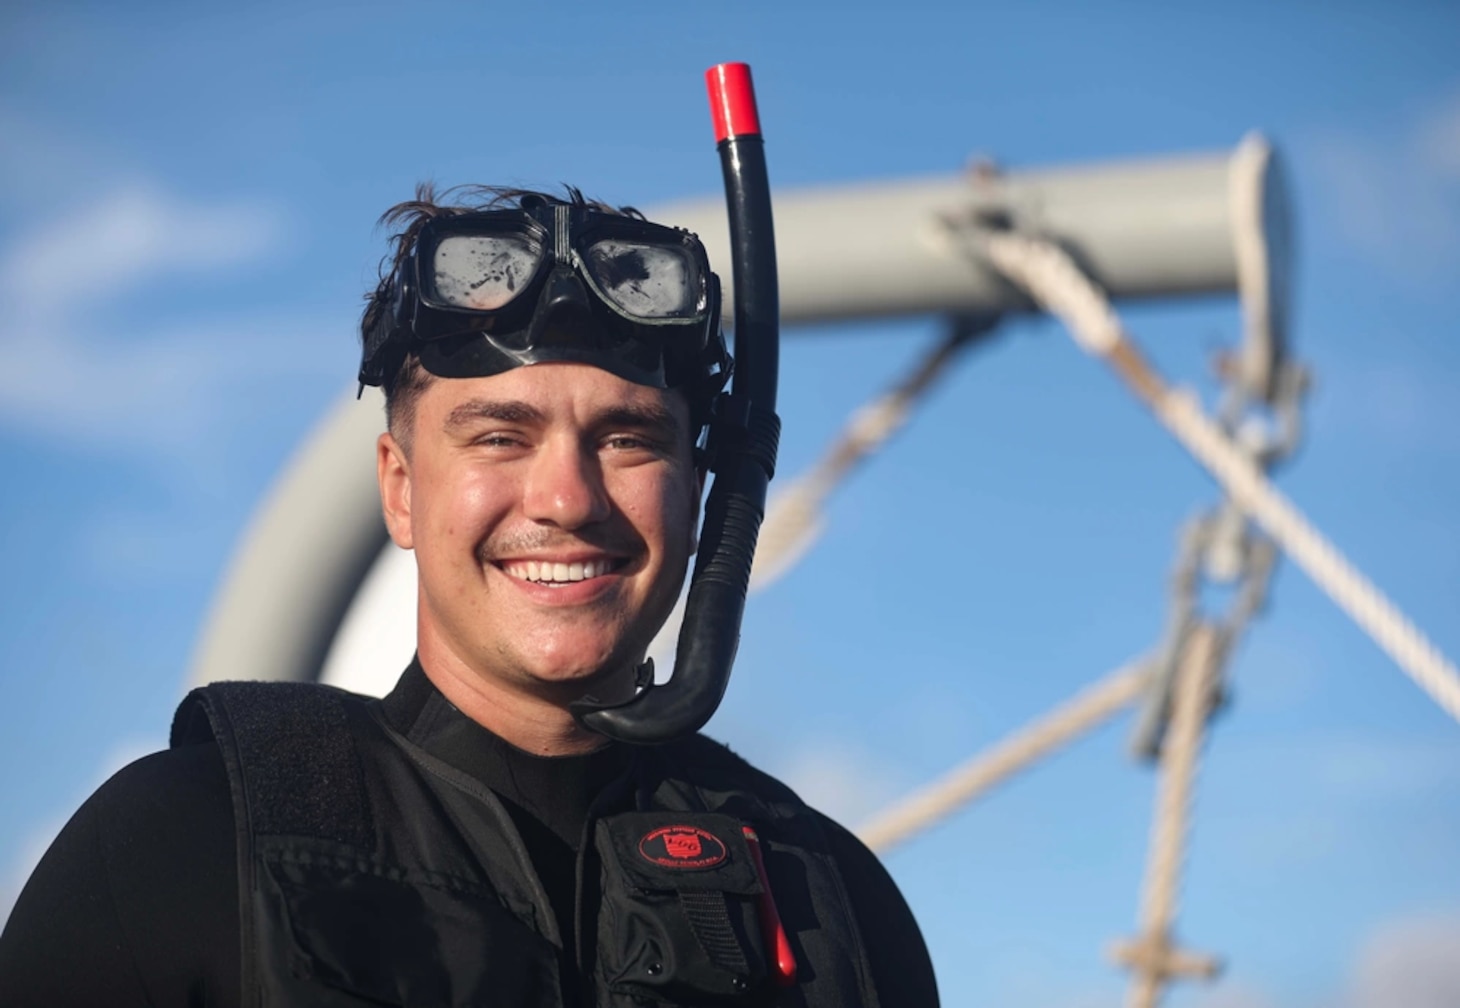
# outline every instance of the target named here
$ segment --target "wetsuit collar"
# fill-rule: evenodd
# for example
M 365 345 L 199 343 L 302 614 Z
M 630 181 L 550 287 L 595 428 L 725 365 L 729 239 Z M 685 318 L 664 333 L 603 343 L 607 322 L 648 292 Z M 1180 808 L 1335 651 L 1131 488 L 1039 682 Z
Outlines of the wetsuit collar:
M 413 658 L 393 690 L 382 701 L 382 710 L 393 728 L 416 745 L 491 788 L 494 792 L 523 808 L 576 850 L 580 842 L 583 823 L 593 800 L 606 785 L 623 775 L 632 761 L 632 747 L 616 742 L 591 753 L 565 756 L 540 756 L 521 750 L 466 716 L 446 699 L 425 674 L 418 658 Z

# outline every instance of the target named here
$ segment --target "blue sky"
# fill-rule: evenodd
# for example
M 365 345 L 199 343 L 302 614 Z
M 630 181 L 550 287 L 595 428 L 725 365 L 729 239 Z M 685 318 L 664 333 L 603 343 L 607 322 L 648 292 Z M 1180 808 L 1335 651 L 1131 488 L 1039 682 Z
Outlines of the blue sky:
M 6 4 L 0 24 L 0 563 L 0 914 L 48 839 L 89 791 L 121 763 L 162 744 L 203 615 L 233 546 L 267 486 L 353 374 L 355 313 L 385 246 L 373 220 L 421 179 L 576 185 L 609 200 L 644 205 L 718 190 L 700 74 L 726 58 L 753 64 L 776 184 L 799 185 L 951 172 L 982 152 L 1013 168 L 1232 147 L 1248 129 L 1263 129 L 1287 156 L 1299 225 L 1294 345 L 1316 374 L 1302 452 L 1281 474 L 1282 488 L 1452 656 L 1460 653 L 1460 287 L 1460 12 L 1445 4 L 930 4 L 569 5 L 403 4 Z M 1102 370 L 1049 321 L 1016 321 L 962 362 L 893 445 L 847 483 L 816 551 L 751 605 L 732 693 L 711 730 L 852 822 L 947 768 L 1151 645 L 1160 629 L 1179 522 L 1217 497 L 1212 484 Z M 1441 1004 L 1460 1000 L 1460 731 L 1294 568 L 1282 565 L 1267 612 L 1233 659 L 1231 700 L 1205 758 L 1180 936 L 1230 960 L 1227 979 L 1170 1003 L 1235 1008 Z M 1120 1003 L 1123 981 L 1102 950 L 1134 929 L 1153 778 L 1125 758 L 1123 719 L 888 858 L 930 939 L 946 1003 L 1086 1007 Z M 911 319 L 789 333 L 783 362 L 784 474 L 805 469 L 852 411 L 904 369 L 940 331 L 937 319 Z M 1231 302 L 1132 306 L 1127 323 L 1174 378 L 1200 385 L 1207 355 L 1239 332 Z

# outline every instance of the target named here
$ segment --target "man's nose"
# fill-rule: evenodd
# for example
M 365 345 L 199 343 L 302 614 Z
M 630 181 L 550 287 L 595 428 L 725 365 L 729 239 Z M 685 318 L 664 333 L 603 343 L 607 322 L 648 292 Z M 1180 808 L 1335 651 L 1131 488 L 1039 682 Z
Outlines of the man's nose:
M 532 462 L 524 497 L 526 516 L 535 521 L 553 524 L 567 530 L 607 520 L 612 508 L 604 483 L 601 465 L 596 455 L 568 438 L 552 440 L 540 446 Z

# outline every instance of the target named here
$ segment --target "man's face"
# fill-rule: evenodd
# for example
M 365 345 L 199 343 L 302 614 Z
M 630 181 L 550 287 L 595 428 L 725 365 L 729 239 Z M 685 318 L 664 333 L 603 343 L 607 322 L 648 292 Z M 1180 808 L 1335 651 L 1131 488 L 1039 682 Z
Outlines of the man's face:
M 419 575 L 419 628 L 422 646 L 438 643 L 477 673 L 508 685 L 540 692 L 627 670 L 637 662 L 674 605 L 693 546 L 700 485 L 692 463 L 687 407 L 680 395 L 634 384 L 586 364 L 541 364 L 482 378 L 432 380 L 417 401 L 409 459 L 388 435 L 381 438 L 380 471 L 387 521 L 396 544 L 415 549 Z

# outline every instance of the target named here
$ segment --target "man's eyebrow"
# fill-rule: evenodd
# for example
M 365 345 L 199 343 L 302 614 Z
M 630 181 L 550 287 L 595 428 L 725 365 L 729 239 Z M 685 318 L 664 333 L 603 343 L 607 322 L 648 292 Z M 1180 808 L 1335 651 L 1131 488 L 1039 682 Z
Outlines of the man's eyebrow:
M 518 400 L 499 400 L 473 399 L 456 406 L 448 415 L 444 423 L 445 430 L 454 431 L 484 420 L 515 424 L 542 424 L 547 422 L 546 414 L 533 404 Z M 617 427 L 658 430 L 670 438 L 677 438 L 683 430 L 682 424 L 672 411 L 657 404 L 625 404 L 606 408 L 594 415 L 593 424 L 598 427 Z
M 617 427 L 658 430 L 670 438 L 678 438 L 683 428 L 678 418 L 671 410 L 656 404 L 637 404 L 611 407 L 595 415 L 595 425 L 602 427 Z
M 541 424 L 545 419 L 543 412 L 535 406 L 522 401 L 473 399 L 455 407 L 446 418 L 443 426 L 448 431 L 458 430 L 481 420 L 491 420 L 515 424 Z

